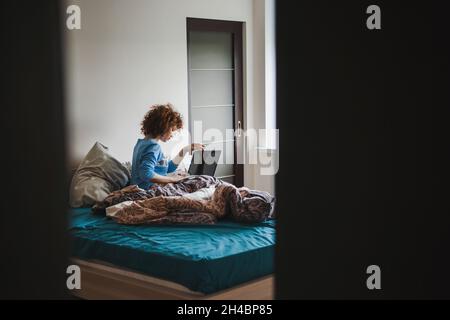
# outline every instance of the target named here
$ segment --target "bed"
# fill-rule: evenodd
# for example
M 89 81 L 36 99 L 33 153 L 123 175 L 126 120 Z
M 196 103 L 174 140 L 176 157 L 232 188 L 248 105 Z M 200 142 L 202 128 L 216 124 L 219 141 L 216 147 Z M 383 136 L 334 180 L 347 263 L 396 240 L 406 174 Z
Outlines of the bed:
M 130 226 L 118 224 L 103 215 L 93 214 L 90 208 L 69 209 L 70 221 L 71 255 L 73 263 L 79 265 L 82 271 L 81 290 L 74 290 L 74 294 L 82 298 L 91 299 L 273 299 L 273 284 L 275 233 L 275 219 L 270 219 L 259 224 L 246 225 L 224 220 L 212 225 L 174 225 L 170 226 L 146 225 Z

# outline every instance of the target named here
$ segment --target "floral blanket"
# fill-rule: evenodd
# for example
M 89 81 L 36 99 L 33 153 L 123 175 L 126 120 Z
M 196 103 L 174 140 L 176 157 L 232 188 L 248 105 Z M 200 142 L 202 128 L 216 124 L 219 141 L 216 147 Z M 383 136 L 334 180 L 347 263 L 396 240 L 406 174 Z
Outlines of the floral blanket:
M 128 186 L 110 194 L 101 202 L 94 205 L 93 212 L 104 212 L 118 223 L 125 224 L 214 224 L 218 219 L 229 218 L 240 223 L 258 223 L 272 217 L 274 209 L 275 198 L 267 192 L 249 189 L 245 187 L 239 188 L 214 177 L 201 175 L 187 177 L 177 183 L 161 185 L 156 183 L 148 190 L 144 190 L 135 185 Z M 200 197 L 194 195 L 203 193 L 205 191 Z

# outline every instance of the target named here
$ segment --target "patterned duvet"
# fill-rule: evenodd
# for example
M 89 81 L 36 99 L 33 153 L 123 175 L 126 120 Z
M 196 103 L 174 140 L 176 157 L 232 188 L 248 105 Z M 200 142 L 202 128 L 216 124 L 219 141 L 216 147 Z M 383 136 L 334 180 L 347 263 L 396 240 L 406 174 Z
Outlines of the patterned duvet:
M 214 224 L 218 219 L 229 218 L 240 223 L 258 223 L 272 217 L 274 209 L 275 198 L 267 192 L 254 190 L 244 187 L 239 188 L 233 185 L 211 176 L 202 175 L 187 177 L 179 182 L 162 185 L 157 183 L 148 190 L 144 190 L 135 185 L 128 186 L 120 190 L 111 193 L 101 202 L 95 204 L 92 210 L 96 213 L 105 213 L 118 223 L 134 225 L 139 224 Z

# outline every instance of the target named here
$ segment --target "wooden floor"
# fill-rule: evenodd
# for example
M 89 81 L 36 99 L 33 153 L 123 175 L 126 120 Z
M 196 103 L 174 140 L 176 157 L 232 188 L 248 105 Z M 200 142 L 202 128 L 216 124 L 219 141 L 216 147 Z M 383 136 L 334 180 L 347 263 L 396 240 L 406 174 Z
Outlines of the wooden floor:
M 81 290 L 72 290 L 75 296 L 85 299 L 152 299 L 163 300 L 167 299 L 174 300 L 273 300 L 273 289 L 274 285 L 273 274 L 232 288 L 208 295 L 192 291 L 178 284 L 131 271 L 97 262 L 87 261 L 79 259 L 72 259 L 73 263 L 77 265 L 81 268 Z

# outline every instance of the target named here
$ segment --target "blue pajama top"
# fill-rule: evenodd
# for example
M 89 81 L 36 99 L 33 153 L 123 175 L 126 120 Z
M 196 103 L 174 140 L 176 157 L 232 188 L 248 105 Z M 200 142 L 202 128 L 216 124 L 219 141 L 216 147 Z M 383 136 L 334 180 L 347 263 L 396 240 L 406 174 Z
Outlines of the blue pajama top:
M 164 176 L 176 170 L 178 166 L 171 160 L 169 161 L 167 157 L 163 153 L 160 146 L 156 140 L 150 139 L 138 139 L 133 151 L 132 166 L 131 179 L 130 183 L 138 185 L 141 189 L 148 189 L 153 183 L 149 180 L 156 174 L 162 175 Z

